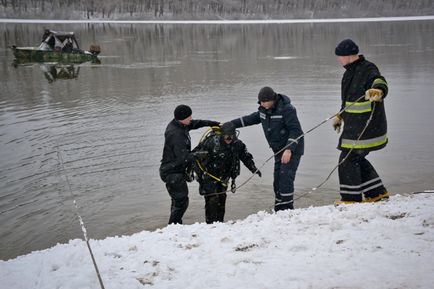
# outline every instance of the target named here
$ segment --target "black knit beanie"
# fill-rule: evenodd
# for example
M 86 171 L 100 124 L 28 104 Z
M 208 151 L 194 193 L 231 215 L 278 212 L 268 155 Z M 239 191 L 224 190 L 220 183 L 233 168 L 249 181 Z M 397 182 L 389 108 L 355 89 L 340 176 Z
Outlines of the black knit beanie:
M 359 49 L 355 42 L 350 39 L 345 39 L 339 43 L 335 49 L 335 54 L 338 56 L 343 56 L 356 55 L 359 53 Z
M 274 101 L 276 98 L 276 94 L 272 88 L 270 87 L 263 87 L 259 92 L 258 97 L 258 101 L 261 102 Z
M 183 120 L 187 118 L 192 115 L 192 111 L 190 107 L 186 105 L 179 105 L 175 108 L 174 112 L 174 116 L 176 120 Z

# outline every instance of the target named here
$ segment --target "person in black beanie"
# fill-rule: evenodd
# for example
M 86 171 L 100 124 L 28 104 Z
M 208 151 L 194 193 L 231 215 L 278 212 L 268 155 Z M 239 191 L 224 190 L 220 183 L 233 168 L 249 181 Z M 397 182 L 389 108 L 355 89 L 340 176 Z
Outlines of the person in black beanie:
M 366 60 L 363 55 L 358 55 L 360 49 L 352 39 L 345 39 L 339 43 L 335 49 L 338 62 L 346 69 L 342 79 L 341 98 L 341 110 L 349 105 L 354 104 L 333 119 L 333 127 L 339 134 L 342 124 L 344 124 L 343 131 L 340 137 L 338 147 L 341 152 L 339 159 L 339 178 L 341 199 L 334 202 L 337 204 L 367 202 L 375 202 L 390 197 L 375 169 L 365 157 L 372 151 L 384 148 L 388 142 L 387 133 L 387 123 L 384 104 L 384 99 L 388 92 L 388 84 L 375 64 Z M 360 99 L 364 94 L 364 98 Z
M 169 220 L 169 224 L 182 224 L 182 218 L 189 204 L 187 181 L 192 181 L 191 174 L 191 167 L 192 163 L 197 156 L 197 153 L 191 153 L 191 144 L 189 132 L 191 130 L 207 126 L 218 126 L 219 122 L 208 120 L 192 120 L 192 111 L 190 107 L 186 105 L 178 105 L 174 111 L 174 119 L 168 125 L 165 131 L 165 139 L 162 159 L 159 171 L 161 179 L 165 184 L 171 199 L 171 212 Z
M 263 87 L 258 94 L 258 111 L 231 121 L 237 128 L 254 125 L 261 123 L 266 138 L 271 148 L 275 154 L 274 177 L 273 187 L 275 195 L 275 200 L 274 211 L 293 209 L 294 182 L 296 174 L 301 157 L 304 153 L 304 138 L 297 140 L 303 133 L 296 111 L 288 96 L 281 94 L 275 93 L 271 87 Z

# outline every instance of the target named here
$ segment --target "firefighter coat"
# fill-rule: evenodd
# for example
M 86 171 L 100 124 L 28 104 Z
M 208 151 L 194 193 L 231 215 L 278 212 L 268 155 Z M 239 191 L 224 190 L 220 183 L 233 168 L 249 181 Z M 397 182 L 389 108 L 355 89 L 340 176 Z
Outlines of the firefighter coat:
M 386 146 L 388 141 L 387 134 L 387 123 L 384 104 L 384 101 L 376 102 L 367 101 L 363 98 L 356 102 L 359 98 L 365 94 L 365 91 L 371 88 L 381 89 L 383 92 L 383 100 L 388 92 L 388 88 L 386 80 L 380 73 L 376 65 L 366 60 L 363 55 L 359 55 L 359 59 L 343 67 L 346 69 L 342 79 L 341 94 L 342 103 L 341 110 L 350 105 L 340 116 L 343 120 L 344 126 L 339 142 L 338 149 L 344 150 L 353 148 L 367 151 L 378 150 Z M 365 127 L 372 113 L 372 119 L 360 138 L 360 135 Z

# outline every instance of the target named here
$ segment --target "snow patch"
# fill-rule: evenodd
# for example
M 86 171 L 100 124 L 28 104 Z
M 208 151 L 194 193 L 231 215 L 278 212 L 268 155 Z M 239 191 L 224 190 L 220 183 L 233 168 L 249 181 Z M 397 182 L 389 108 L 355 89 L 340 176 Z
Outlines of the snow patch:
M 394 196 L 387 202 L 353 205 L 314 207 L 274 213 L 259 212 L 245 219 L 226 223 L 182 225 L 171 225 L 153 232 L 144 231 L 131 236 L 115 237 L 90 241 L 104 284 L 106 288 L 141 288 L 150 286 L 157 288 L 357 288 L 431 288 L 434 283 L 434 222 L 434 194 L 427 193 L 407 196 Z M 39 251 L 7 261 L 0 261 L 0 283 L 5 288 L 100 288 L 85 242 L 81 240 L 72 240 L 67 244 L 61 244 L 43 251 Z

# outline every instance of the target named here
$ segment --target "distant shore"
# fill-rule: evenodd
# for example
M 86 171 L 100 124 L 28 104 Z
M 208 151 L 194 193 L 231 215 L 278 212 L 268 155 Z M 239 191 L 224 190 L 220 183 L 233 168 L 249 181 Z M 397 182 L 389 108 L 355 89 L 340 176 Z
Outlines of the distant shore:
M 419 21 L 434 20 L 434 15 L 428 15 L 426 16 L 413 16 L 391 17 L 376 17 L 354 18 L 333 18 L 311 19 L 279 19 L 257 20 L 98 20 L 94 19 L 88 20 L 72 20 L 50 19 L 0 19 L 0 23 L 31 24 L 43 23 L 58 24 L 75 24 L 84 23 L 107 24 L 281 24 L 314 23 L 338 23 L 361 22 L 379 22 L 402 21 Z

